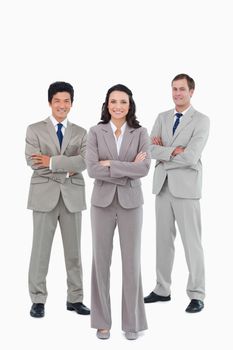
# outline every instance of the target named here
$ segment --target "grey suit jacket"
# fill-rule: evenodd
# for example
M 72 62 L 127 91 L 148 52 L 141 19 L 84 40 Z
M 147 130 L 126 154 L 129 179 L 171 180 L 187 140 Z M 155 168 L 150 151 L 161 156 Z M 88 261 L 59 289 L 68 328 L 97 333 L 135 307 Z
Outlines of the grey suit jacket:
M 135 208 L 143 204 L 143 198 L 140 178 L 147 175 L 150 165 L 149 142 L 148 134 L 146 129 L 141 127 L 137 129 L 131 128 L 127 125 L 125 131 L 122 142 L 120 152 L 118 157 L 116 145 L 112 129 L 109 123 L 107 124 L 100 124 L 91 128 L 88 135 L 86 159 L 87 169 L 89 176 L 96 179 L 94 183 L 94 188 L 92 194 L 91 203 L 96 206 L 103 207 L 110 205 L 117 189 L 120 206 L 124 208 Z M 145 160 L 139 163 L 133 163 L 136 156 L 140 151 L 147 152 L 147 156 Z M 111 167 L 105 167 L 99 164 L 99 160 L 111 160 Z
M 159 114 L 156 120 L 151 133 L 151 137 L 161 137 L 164 146 L 154 145 L 151 142 L 150 149 L 152 158 L 157 160 L 155 167 L 153 185 L 153 194 L 159 194 L 166 177 L 168 178 L 168 185 L 171 192 L 175 197 L 184 198 L 195 198 L 197 199 L 201 197 L 202 177 L 202 170 L 201 155 L 208 138 L 209 130 L 209 118 L 191 107 L 183 117 L 173 137 L 172 132 L 174 121 L 174 109 Z M 175 157 L 171 157 L 171 154 L 177 146 L 185 147 L 185 151 Z
M 30 125 L 27 130 L 26 139 L 26 149 L 25 151 L 27 164 L 34 170 L 31 180 L 28 201 L 28 209 L 45 212 L 51 211 L 56 205 L 61 192 L 65 205 L 70 212 L 77 212 L 86 209 L 85 194 L 85 183 L 81 172 L 86 169 L 85 161 L 86 141 L 86 130 L 68 121 L 62 144 L 61 150 L 54 126 L 49 117 L 43 121 Z M 52 171 L 48 168 L 39 168 L 32 163 L 31 154 L 44 154 L 52 157 Z M 76 174 L 66 179 L 66 174 L 71 172 Z

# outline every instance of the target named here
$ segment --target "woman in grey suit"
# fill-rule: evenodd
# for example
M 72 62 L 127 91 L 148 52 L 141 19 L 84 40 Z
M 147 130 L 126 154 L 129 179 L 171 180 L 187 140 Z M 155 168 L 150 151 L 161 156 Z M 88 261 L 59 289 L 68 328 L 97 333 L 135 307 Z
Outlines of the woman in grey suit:
M 91 218 L 93 241 L 93 250 L 91 308 L 91 327 L 97 329 L 97 337 L 101 339 L 109 339 L 111 324 L 111 314 L 109 289 L 110 285 L 110 270 L 114 232 L 118 225 L 122 260 L 123 281 L 122 294 L 122 328 L 127 339 L 132 340 L 137 338 L 138 332 L 147 329 L 147 324 L 143 302 L 140 259 L 143 195 L 142 195 L 140 178 L 147 175 L 150 166 L 149 141 L 147 130 L 139 125 L 135 115 L 135 104 L 131 92 L 126 86 L 118 84 L 108 90 L 102 110 L 101 123 L 91 128 L 88 135 L 86 161 L 89 176 L 95 179 L 91 202 Z

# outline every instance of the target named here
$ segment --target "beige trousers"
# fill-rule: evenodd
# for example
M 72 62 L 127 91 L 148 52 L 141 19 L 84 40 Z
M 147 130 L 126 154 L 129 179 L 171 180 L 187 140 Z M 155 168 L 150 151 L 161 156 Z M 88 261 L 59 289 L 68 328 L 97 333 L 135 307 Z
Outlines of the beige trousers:
M 118 224 L 122 261 L 122 278 L 123 282 L 122 289 L 122 329 L 125 331 L 131 331 L 135 332 L 147 329 L 147 324 L 144 307 L 141 276 L 140 252 L 141 246 L 142 208 L 140 207 L 133 209 L 125 209 L 120 206 L 116 194 L 113 201 L 109 206 L 104 208 L 93 206 L 91 208 L 91 217 L 93 240 L 93 255 L 92 274 L 91 297 L 91 327 L 99 329 L 110 329 L 112 324 L 111 317 L 111 310 L 109 288 L 110 290 L 110 269 L 113 245 L 114 230 Z
M 154 292 L 163 296 L 168 296 L 171 292 L 170 288 L 171 282 L 171 276 L 174 258 L 174 242 L 176 235 L 175 221 L 176 221 L 181 237 L 185 253 L 186 260 L 189 272 L 187 287 L 187 293 L 190 299 L 196 299 L 203 300 L 205 296 L 205 287 L 204 258 L 201 240 L 201 228 L 200 205 L 199 200 L 193 199 L 189 199 L 177 198 L 172 195 L 169 190 L 167 181 L 166 181 L 159 195 L 156 196 L 156 260 L 157 282 Z
M 81 212 L 70 213 L 65 206 L 61 195 L 58 203 L 52 211 L 48 212 L 43 212 L 33 211 L 33 240 L 29 272 L 29 292 L 33 303 L 45 303 L 47 298 L 46 278 L 48 270 L 49 263 L 52 244 L 57 224 L 59 221 L 63 243 L 64 252 L 67 275 L 67 283 L 68 287 L 67 296 L 67 301 L 74 303 L 83 301 L 82 267 L 80 246 L 81 228 Z M 54 273 L 58 273 L 58 271 L 54 271 Z

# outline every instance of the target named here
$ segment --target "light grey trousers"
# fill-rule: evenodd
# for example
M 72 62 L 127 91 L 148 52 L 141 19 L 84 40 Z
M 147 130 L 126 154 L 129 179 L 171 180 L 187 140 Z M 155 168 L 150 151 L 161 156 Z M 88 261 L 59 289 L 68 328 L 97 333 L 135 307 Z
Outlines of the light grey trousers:
M 93 241 L 93 254 L 92 273 L 91 296 L 91 324 L 92 328 L 101 329 L 111 329 L 111 322 L 110 287 L 110 269 L 113 245 L 113 238 L 116 225 L 118 225 L 122 260 L 122 272 L 123 276 L 122 295 L 122 329 L 125 331 L 131 331 L 135 332 L 147 329 L 147 324 L 144 306 L 141 277 L 141 265 L 140 261 L 141 239 L 142 215 L 142 207 L 131 209 L 125 209 L 120 206 L 116 194 L 112 204 L 105 208 L 91 206 L 91 217 Z
M 70 213 L 65 206 L 61 195 L 58 203 L 52 211 L 48 212 L 43 212 L 33 211 L 33 240 L 30 264 L 29 269 L 29 291 L 31 299 L 33 303 L 45 303 L 47 298 L 46 278 L 48 270 L 49 263 L 52 244 L 57 224 L 59 222 L 62 237 L 65 260 L 67 275 L 67 283 L 68 287 L 67 296 L 67 301 L 74 303 L 83 301 L 82 265 L 81 260 L 80 240 L 81 234 L 81 212 Z
M 171 276 L 174 258 L 174 242 L 176 235 L 175 221 L 176 221 L 181 237 L 185 253 L 186 260 L 189 272 L 187 287 L 187 293 L 190 299 L 196 299 L 203 300 L 205 296 L 205 283 L 204 262 L 204 258 L 201 240 L 201 226 L 200 205 L 199 200 L 178 198 L 174 197 L 170 192 L 166 181 L 159 195 L 156 196 L 156 261 L 157 283 L 154 292 L 159 295 L 166 296 L 170 295 Z

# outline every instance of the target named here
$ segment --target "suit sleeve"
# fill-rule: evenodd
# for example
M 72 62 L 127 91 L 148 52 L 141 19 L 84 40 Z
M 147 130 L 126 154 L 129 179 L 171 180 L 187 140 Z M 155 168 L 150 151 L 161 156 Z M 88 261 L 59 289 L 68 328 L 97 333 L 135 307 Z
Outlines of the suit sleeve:
M 164 166 L 167 171 L 171 169 L 189 167 L 194 168 L 197 164 L 201 157 L 202 152 L 208 139 L 210 122 L 209 123 L 209 118 L 205 116 L 205 117 L 200 120 L 197 124 L 194 130 L 193 135 L 190 140 L 183 153 L 180 154 L 174 157 L 168 162 L 164 162 Z
M 146 152 L 147 155 L 145 160 L 140 162 L 128 162 L 124 161 L 112 160 L 110 162 L 111 166 L 110 167 L 110 176 L 113 177 L 117 178 L 121 178 L 124 176 L 126 176 L 131 179 L 135 179 L 143 177 L 147 175 L 149 171 L 150 166 L 150 162 L 149 141 L 149 137 L 146 129 L 144 127 L 141 132 L 140 137 L 138 152 Z
M 96 179 L 112 183 L 119 185 L 125 185 L 127 181 L 127 177 L 124 176 L 119 179 L 110 176 L 110 171 L 109 167 L 107 167 L 100 165 L 99 161 L 98 146 L 97 137 L 95 131 L 91 128 L 88 134 L 87 141 L 87 150 L 86 157 L 87 171 L 89 176 Z
M 61 155 L 54 156 L 53 155 L 51 164 L 52 166 L 52 171 L 53 173 L 60 172 L 79 173 L 85 170 L 86 168 L 85 157 L 86 151 L 87 133 L 85 130 L 84 133 L 82 137 L 80 149 L 78 155 L 71 156 Z
M 152 142 L 153 137 L 161 137 L 162 131 L 161 133 L 162 128 L 161 121 L 161 115 L 159 115 L 156 120 L 151 132 L 150 137 L 150 147 L 151 157 L 152 159 L 156 159 L 158 161 L 169 161 L 171 157 L 172 152 L 174 151 L 175 147 L 169 147 L 157 145 L 154 145 Z
M 53 176 L 51 171 L 49 167 L 39 168 L 38 165 L 34 165 L 32 158 L 31 159 L 32 154 L 41 154 L 40 146 L 38 137 L 31 126 L 28 126 L 26 134 L 26 141 L 25 154 L 27 165 L 31 167 L 38 176 L 52 177 Z

